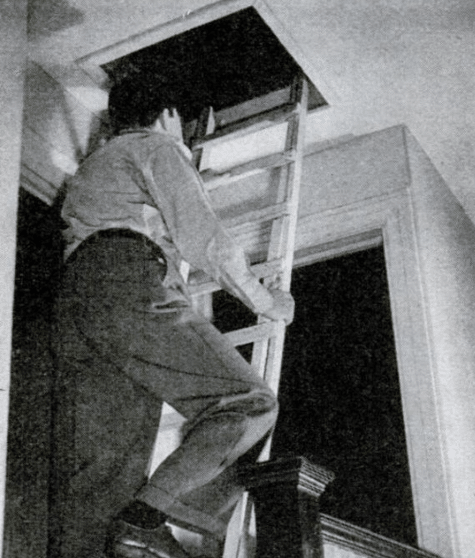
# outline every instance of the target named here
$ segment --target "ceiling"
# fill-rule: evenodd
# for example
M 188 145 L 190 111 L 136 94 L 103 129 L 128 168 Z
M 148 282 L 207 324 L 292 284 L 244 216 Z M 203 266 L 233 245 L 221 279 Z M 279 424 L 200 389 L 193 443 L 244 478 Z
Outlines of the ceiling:
M 406 123 L 475 222 L 475 2 L 471 0 L 307 0 L 267 0 L 267 5 L 315 68 L 317 87 L 327 99 L 325 91 L 331 90 L 330 108 L 314 114 L 310 122 L 309 141 L 320 141 L 350 134 L 360 135 L 401 123 Z M 206 0 L 30 0 L 29 16 L 30 56 L 45 67 L 67 67 L 76 60 L 170 21 L 185 18 L 191 13 L 214 3 Z

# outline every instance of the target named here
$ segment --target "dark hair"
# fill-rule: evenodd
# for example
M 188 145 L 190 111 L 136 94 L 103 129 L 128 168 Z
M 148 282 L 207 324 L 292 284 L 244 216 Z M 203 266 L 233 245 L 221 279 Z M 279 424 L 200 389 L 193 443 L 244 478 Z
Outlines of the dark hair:
M 148 127 L 153 125 L 164 109 L 177 107 L 171 87 L 167 85 L 162 87 L 156 82 L 135 77 L 122 79 L 114 84 L 111 89 L 109 95 L 108 110 L 110 123 L 113 133 L 118 133 L 125 128 Z

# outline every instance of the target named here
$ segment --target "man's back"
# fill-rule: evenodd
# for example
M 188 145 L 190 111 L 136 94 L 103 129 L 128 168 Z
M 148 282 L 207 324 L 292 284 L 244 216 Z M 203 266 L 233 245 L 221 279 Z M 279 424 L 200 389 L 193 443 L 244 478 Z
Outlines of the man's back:
M 162 146 L 176 146 L 175 140 L 169 135 L 146 131 L 137 131 L 115 137 L 87 158 L 74 176 L 68 182 L 62 213 L 63 218 L 68 226 L 64 236 L 68 244 L 66 257 L 88 236 L 101 229 L 112 228 L 128 228 L 144 234 L 157 243 L 166 233 L 165 226 L 149 190 L 151 159 L 159 154 Z

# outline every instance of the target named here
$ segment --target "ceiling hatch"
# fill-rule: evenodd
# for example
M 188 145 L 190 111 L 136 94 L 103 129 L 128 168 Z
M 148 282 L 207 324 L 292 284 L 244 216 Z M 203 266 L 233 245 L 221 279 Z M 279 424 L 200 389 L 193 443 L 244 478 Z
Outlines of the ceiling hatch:
M 276 97 L 276 93 L 288 89 L 296 76 L 303 73 L 302 69 L 253 7 L 250 7 L 186 31 L 106 63 L 101 66 L 112 80 L 119 80 L 127 76 L 151 79 L 160 87 L 173 87 L 177 101 L 177 108 L 187 122 L 197 119 L 204 108 L 210 106 L 217 112 L 245 104 L 253 106 L 255 99 Z M 316 87 L 310 81 L 309 111 L 315 110 L 328 104 Z

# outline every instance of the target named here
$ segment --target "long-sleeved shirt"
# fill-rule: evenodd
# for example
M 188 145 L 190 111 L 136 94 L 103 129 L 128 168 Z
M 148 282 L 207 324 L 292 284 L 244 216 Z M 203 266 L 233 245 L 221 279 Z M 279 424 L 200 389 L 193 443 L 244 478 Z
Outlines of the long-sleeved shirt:
M 213 278 L 223 288 L 238 298 L 256 313 L 264 313 L 273 306 L 273 297 L 251 272 L 244 252 L 223 227 L 212 209 L 199 174 L 191 163 L 189 150 L 169 134 L 144 130 L 133 130 L 114 138 L 87 158 L 67 186 L 62 215 L 67 225 L 64 235 L 66 242 L 65 258 L 87 237 L 102 229 L 127 228 L 143 234 L 161 247 L 169 262 L 177 268 L 182 260 Z

